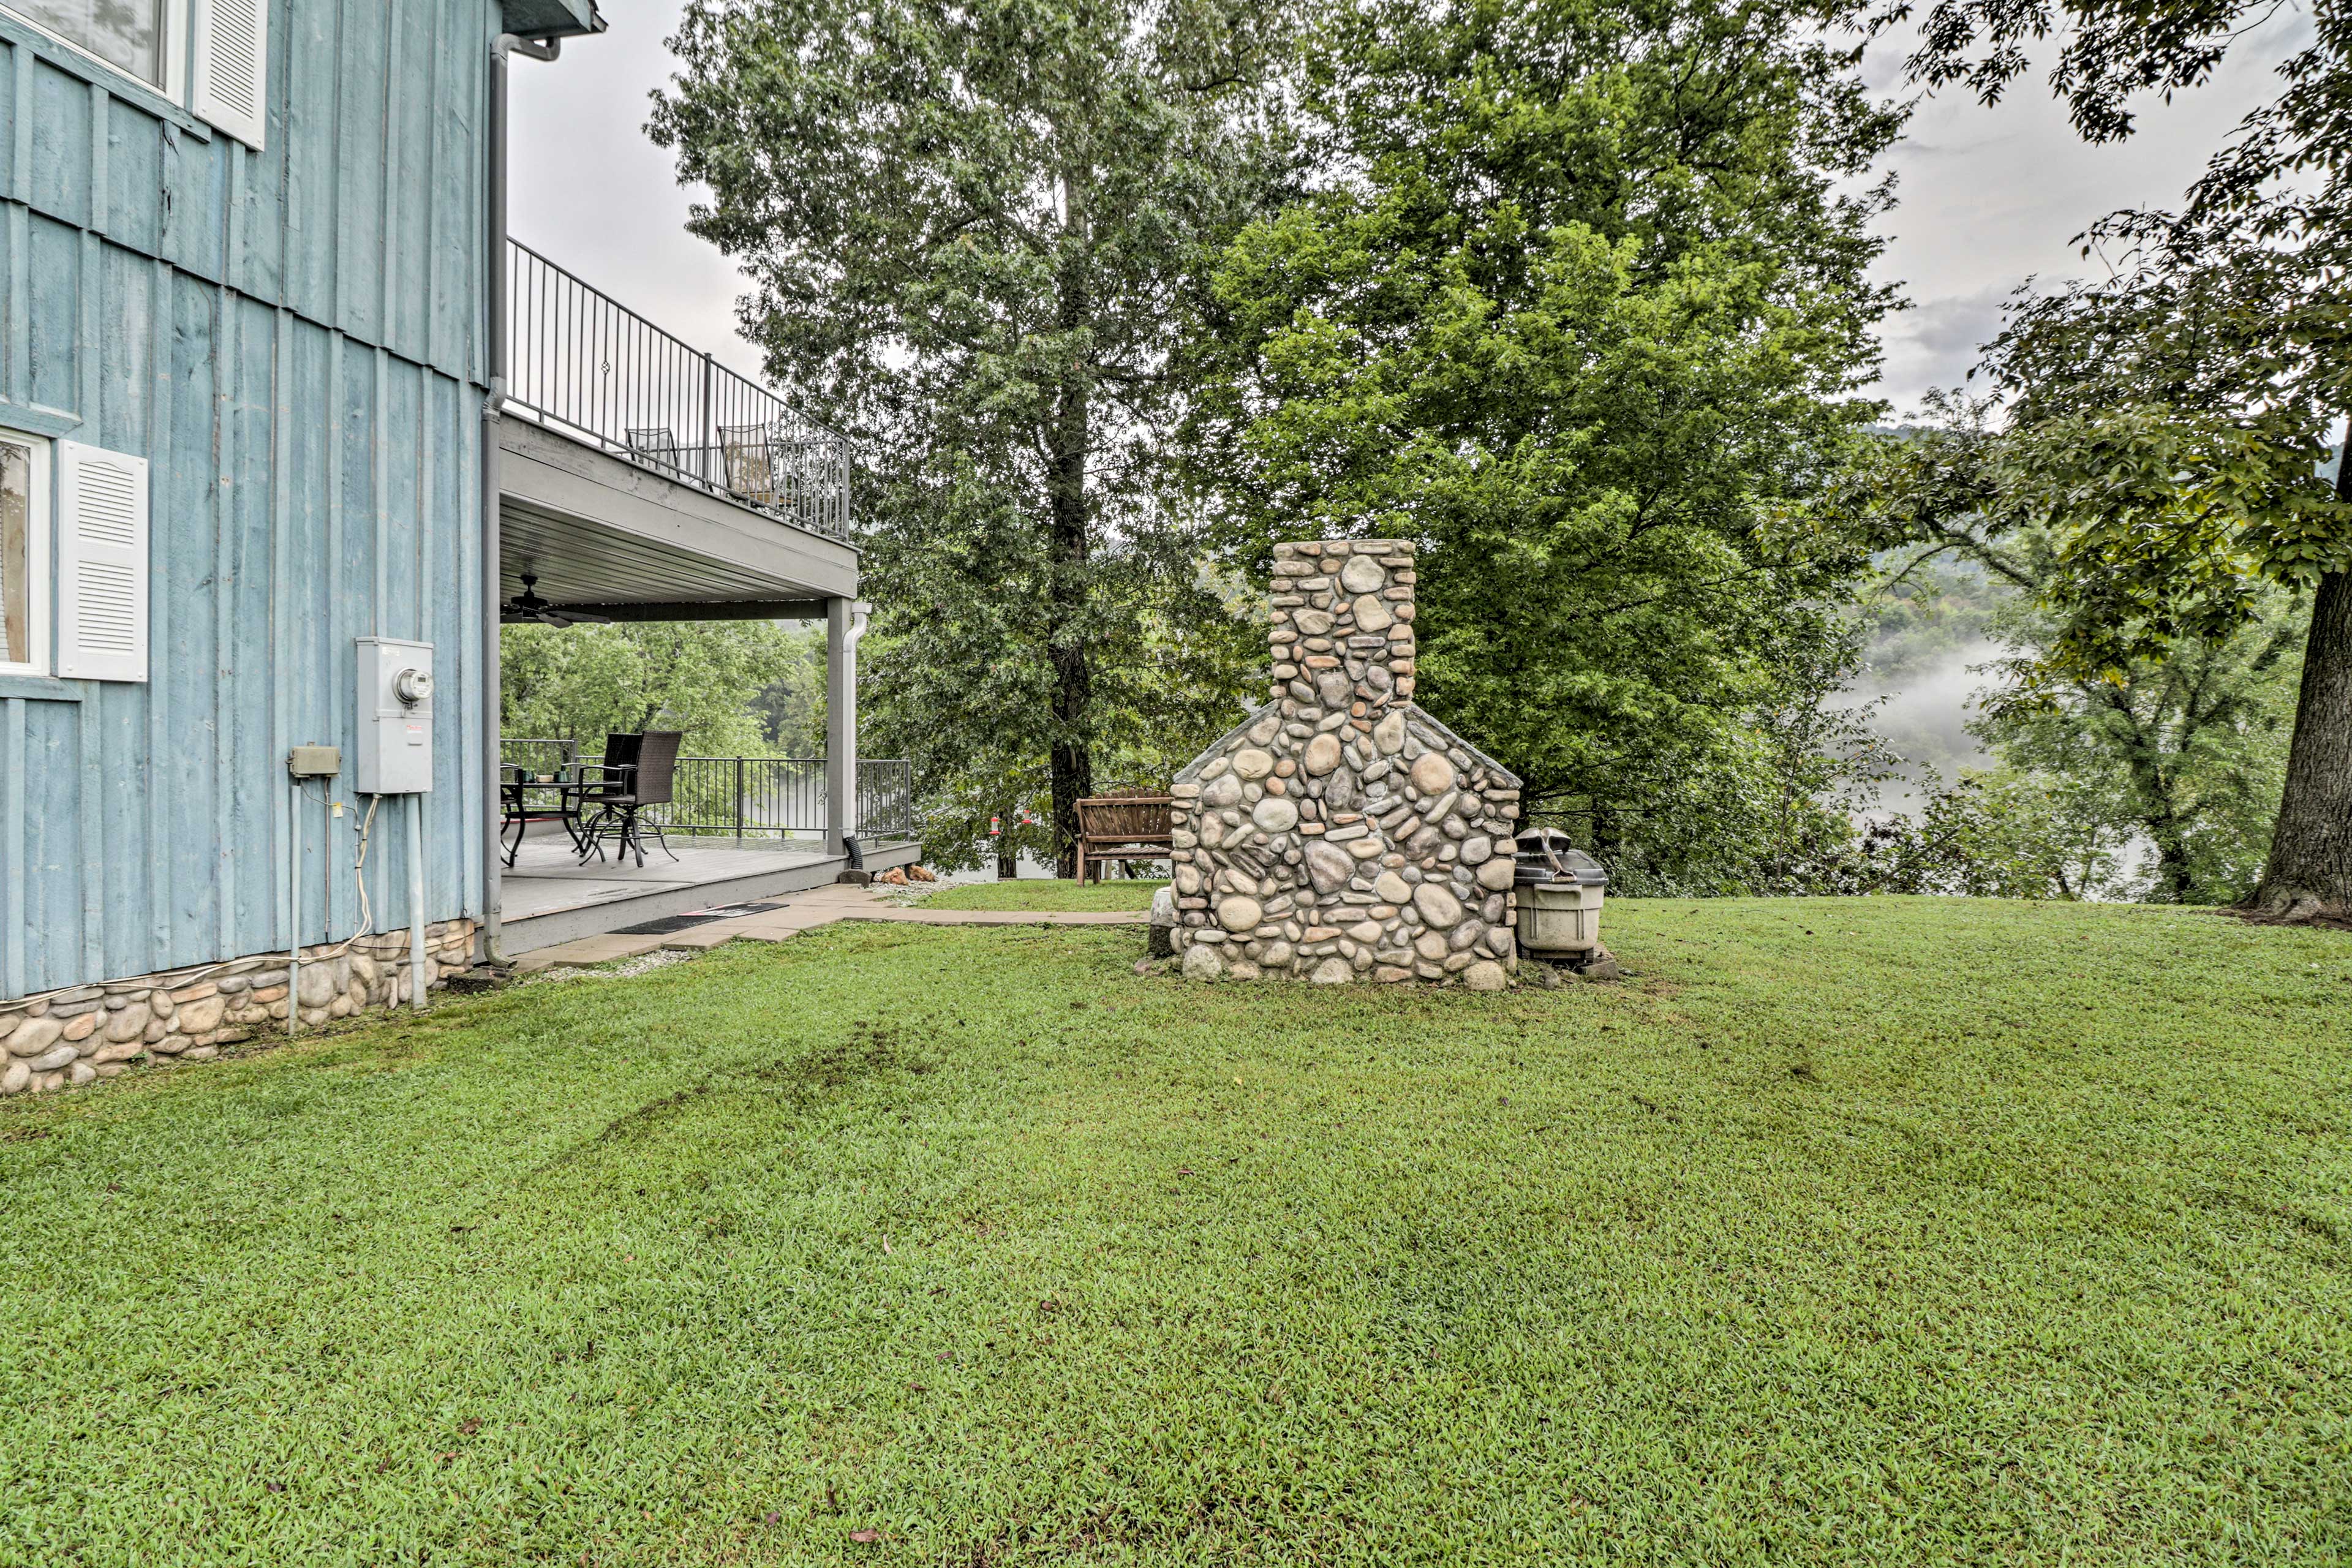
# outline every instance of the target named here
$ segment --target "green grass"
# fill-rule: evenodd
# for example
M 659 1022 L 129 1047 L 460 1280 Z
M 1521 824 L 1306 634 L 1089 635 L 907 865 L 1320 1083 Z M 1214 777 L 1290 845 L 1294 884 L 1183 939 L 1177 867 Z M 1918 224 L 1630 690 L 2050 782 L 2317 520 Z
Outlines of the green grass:
M 2352 1557 L 2352 942 L 2173 910 L 1891 900 L 1612 904 L 1607 930 L 1633 980 L 1517 994 L 1192 985 L 1133 973 L 1134 931 L 846 925 L 623 979 L 536 984 L 405 1023 L 0 1110 L 0 1562 L 32 1563 L 2320 1563 Z
M 1153 894 L 1167 883 L 1165 879 L 1119 879 L 1084 884 L 1072 879 L 1027 879 L 1019 880 L 952 886 L 926 895 L 919 900 L 922 907 L 938 909 L 1061 911 L 1148 910 Z

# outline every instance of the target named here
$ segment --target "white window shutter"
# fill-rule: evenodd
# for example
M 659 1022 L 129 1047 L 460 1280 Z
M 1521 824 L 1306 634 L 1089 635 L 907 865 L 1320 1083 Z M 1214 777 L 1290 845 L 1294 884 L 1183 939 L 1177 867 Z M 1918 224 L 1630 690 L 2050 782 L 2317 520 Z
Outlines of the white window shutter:
M 150 469 L 147 459 L 69 441 L 58 441 L 56 447 L 58 504 L 58 675 L 68 678 L 142 682 L 148 679 Z
M 194 43 L 194 77 L 190 108 L 194 114 L 257 151 L 264 147 L 267 119 L 268 66 L 267 34 L 270 0 L 192 0 Z

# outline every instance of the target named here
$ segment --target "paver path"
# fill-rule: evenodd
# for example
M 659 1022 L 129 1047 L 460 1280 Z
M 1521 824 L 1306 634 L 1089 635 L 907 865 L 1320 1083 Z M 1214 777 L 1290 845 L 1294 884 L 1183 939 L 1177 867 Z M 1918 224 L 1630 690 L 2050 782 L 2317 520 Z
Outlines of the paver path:
M 528 973 L 557 967 L 583 967 L 634 957 L 661 948 L 701 952 L 736 940 L 782 941 L 805 931 L 845 920 L 892 921 L 936 925 L 1111 925 L 1145 923 L 1145 911 L 1031 911 L 936 910 L 891 903 L 869 889 L 836 884 L 779 899 L 780 908 L 705 922 L 668 934 L 601 934 L 528 953 L 516 962 L 518 971 Z

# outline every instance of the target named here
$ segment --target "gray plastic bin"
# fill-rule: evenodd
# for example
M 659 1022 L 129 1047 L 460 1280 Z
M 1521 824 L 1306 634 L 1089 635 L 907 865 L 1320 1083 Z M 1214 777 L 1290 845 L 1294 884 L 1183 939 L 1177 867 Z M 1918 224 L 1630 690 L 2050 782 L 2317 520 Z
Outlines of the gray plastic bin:
M 1587 953 L 1600 948 L 1600 916 L 1608 879 L 1606 871 L 1556 828 L 1532 828 L 1517 836 L 1516 882 L 1517 936 L 1523 951 L 1535 955 Z

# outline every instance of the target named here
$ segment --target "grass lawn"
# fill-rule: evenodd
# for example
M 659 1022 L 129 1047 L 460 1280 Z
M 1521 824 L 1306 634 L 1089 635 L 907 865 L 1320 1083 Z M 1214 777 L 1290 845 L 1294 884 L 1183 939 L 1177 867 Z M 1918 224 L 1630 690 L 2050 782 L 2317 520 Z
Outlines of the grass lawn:
M 845 924 L 640 975 L 543 983 L 346 1036 L 0 1109 L 0 1563 L 2323 1563 L 2352 1552 L 2352 940 L 2160 910 L 1891 900 L 1612 903 L 1607 927 L 1632 980 L 1516 994 L 1214 986 L 1131 974 L 1136 931 Z
M 1167 883 L 1165 879 L 1106 880 L 1098 883 L 1081 883 L 1072 879 L 1029 879 L 1018 880 L 950 886 L 926 895 L 919 900 L 922 907 L 941 909 L 1074 911 L 1148 910 L 1153 894 Z

